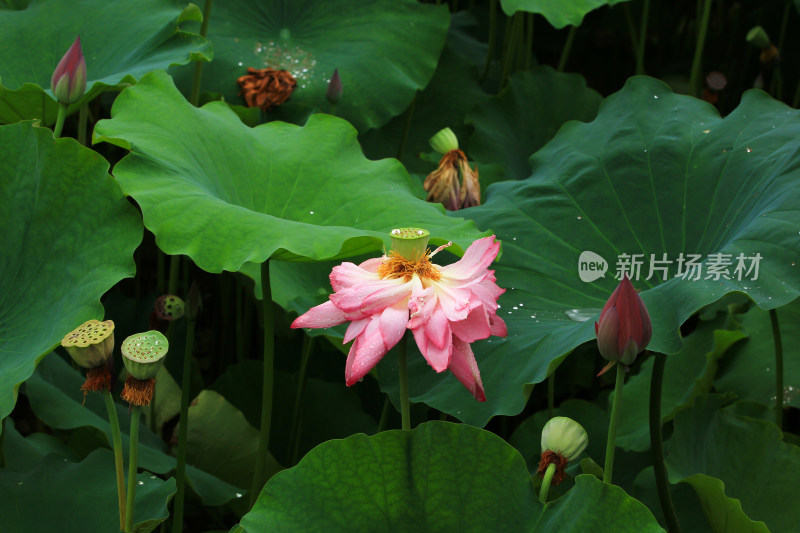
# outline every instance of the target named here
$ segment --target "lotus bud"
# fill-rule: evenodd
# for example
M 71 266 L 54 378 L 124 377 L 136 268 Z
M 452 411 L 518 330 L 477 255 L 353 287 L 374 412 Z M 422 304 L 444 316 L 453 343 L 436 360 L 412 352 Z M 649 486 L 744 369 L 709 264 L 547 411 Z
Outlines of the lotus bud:
M 612 363 L 603 369 L 602 373 L 618 361 L 626 365 L 631 365 L 639 354 L 645 349 L 651 338 L 652 328 L 648 312 L 641 298 L 634 288 L 628 277 L 625 275 L 605 305 L 595 326 L 599 351 L 603 357 Z
M 331 105 L 336 105 L 341 99 L 343 92 L 343 88 L 342 83 L 340 77 L 338 73 L 338 69 L 335 69 L 333 74 L 329 82 L 326 93 L 326 97 L 328 101 Z
M 162 320 L 172 321 L 180 318 L 184 315 L 185 309 L 185 305 L 183 300 L 177 296 L 173 295 L 163 295 L 155 300 L 154 309 L 157 317 Z
M 567 417 L 558 416 L 550 419 L 543 428 L 541 439 L 541 458 L 537 472 L 543 476 L 551 463 L 556 466 L 552 481 L 552 485 L 557 485 L 564 479 L 566 466 L 568 462 L 578 457 L 588 445 L 588 434 L 579 423 Z
M 85 92 L 87 81 L 87 70 L 84 56 L 81 49 L 80 38 L 78 37 L 60 61 L 55 70 L 51 79 L 51 89 L 56 99 L 63 104 L 71 104 L 79 100 Z
M 187 319 L 192 321 L 196 320 L 202 307 L 202 300 L 201 295 L 196 283 L 193 281 L 188 292 L 186 306 L 186 313 Z
M 754 27 L 749 30 L 746 36 L 746 40 L 753 45 L 758 48 L 762 50 L 768 48 L 771 44 L 770 38 L 764 29 L 760 25 Z
M 433 137 L 430 138 L 429 142 L 432 148 L 437 152 L 443 155 L 454 150 L 458 150 L 459 147 L 457 138 L 452 130 L 448 127 L 447 127 L 437 132 Z

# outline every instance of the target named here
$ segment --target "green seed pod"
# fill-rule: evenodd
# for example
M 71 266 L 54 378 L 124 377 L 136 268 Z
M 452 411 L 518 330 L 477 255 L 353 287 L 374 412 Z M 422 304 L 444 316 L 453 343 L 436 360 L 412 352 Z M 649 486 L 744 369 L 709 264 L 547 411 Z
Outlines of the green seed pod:
M 102 322 L 95 320 L 89 320 L 69 333 L 62 339 L 61 344 L 77 364 L 85 368 L 93 368 L 103 365 L 113 352 L 114 344 L 114 323 L 110 320 Z
M 587 433 L 581 425 L 575 421 L 567 417 L 558 416 L 550 419 L 545 425 L 542 432 L 541 443 L 542 453 L 549 451 L 555 452 L 564 457 L 569 461 L 577 457 L 586 447 L 588 443 L 588 437 Z
M 397 228 L 390 231 L 392 243 L 392 250 L 399 255 L 409 261 L 416 261 L 425 256 L 427 252 L 427 246 L 430 234 L 428 230 L 420 228 Z
M 452 130 L 448 127 L 441 130 L 428 140 L 430 144 L 435 151 L 443 155 L 451 151 L 459 149 L 457 138 Z
M 163 359 L 168 352 L 168 342 L 165 336 L 156 330 L 130 336 L 122 343 L 121 350 L 123 357 L 123 361 L 130 375 L 139 380 L 147 380 L 154 377 L 163 363 Z
M 158 319 L 170 321 L 176 320 L 182 317 L 185 311 L 185 304 L 183 300 L 177 296 L 173 295 L 162 295 L 155 301 L 154 308 Z

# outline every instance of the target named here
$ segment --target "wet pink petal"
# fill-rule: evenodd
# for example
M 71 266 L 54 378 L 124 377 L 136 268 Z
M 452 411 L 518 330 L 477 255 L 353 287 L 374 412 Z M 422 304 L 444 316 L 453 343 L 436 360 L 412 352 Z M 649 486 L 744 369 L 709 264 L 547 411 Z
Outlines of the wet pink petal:
M 405 301 L 385 309 L 381 314 L 380 319 L 380 329 L 384 340 L 384 344 L 387 351 L 396 345 L 402 338 L 405 332 L 408 321 L 408 309 Z
M 372 317 L 364 331 L 356 339 L 351 347 L 346 364 L 345 374 L 347 386 L 351 386 L 365 376 L 378 362 L 383 357 L 387 351 L 385 347 L 383 338 L 380 331 L 380 317 Z
M 455 376 L 473 395 L 480 402 L 487 400 L 485 394 L 478 367 L 469 343 L 453 338 L 452 356 L 448 368 Z
M 344 312 L 335 306 L 331 300 L 311 309 L 307 312 L 293 321 L 291 328 L 325 328 L 335 326 L 341 324 L 346 320 Z
M 370 318 L 363 318 L 365 319 L 355 320 L 351 322 L 346 331 L 342 344 L 346 344 L 354 339 L 363 332 L 369 322 Z
M 485 238 L 477 240 L 470 245 L 462 258 L 458 261 L 441 269 L 443 275 L 451 279 L 467 279 L 476 275 L 481 275 L 483 270 L 495 259 L 499 250 L 499 242 L 496 241 L 494 236 L 490 236 Z
M 471 311 L 465 320 L 451 323 L 451 327 L 454 335 L 462 341 L 470 343 L 482 339 L 489 337 L 492 333 L 489 321 L 489 317 L 484 306 L 481 304 Z

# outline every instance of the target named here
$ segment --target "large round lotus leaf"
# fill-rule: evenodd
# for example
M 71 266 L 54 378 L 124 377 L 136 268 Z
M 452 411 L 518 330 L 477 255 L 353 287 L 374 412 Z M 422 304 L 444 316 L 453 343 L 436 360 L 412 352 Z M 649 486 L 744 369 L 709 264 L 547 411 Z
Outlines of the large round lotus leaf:
M 733 291 L 746 293 L 762 308 L 776 308 L 794 300 L 800 291 L 800 157 L 800 113 L 755 90 L 747 92 L 738 108 L 722 120 L 713 107 L 699 99 L 673 94 L 666 85 L 652 78 L 636 77 L 604 102 L 596 119 L 588 124 L 570 122 L 532 158 L 533 175 L 527 180 L 498 183 L 489 188 L 485 205 L 458 212 L 475 220 L 479 228 L 493 229 L 504 244 L 503 258 L 494 265 L 499 286 L 507 288 L 499 312 L 508 325 L 508 338 L 473 342 L 488 402 L 469 402 L 464 388 L 451 376 L 436 375 L 420 357 L 410 357 L 409 366 L 412 401 L 424 402 L 472 424 L 483 425 L 494 414 L 519 414 L 525 403 L 525 385 L 542 382 L 559 358 L 577 346 L 595 338 L 594 320 L 616 286 L 617 258 L 622 254 L 643 254 L 641 271 L 631 276 L 651 314 L 653 335 L 649 348 L 667 354 L 681 350 L 680 325 L 696 311 Z M 680 254 L 697 254 L 701 267 L 685 279 L 676 276 Z M 599 273 L 589 269 L 591 262 L 608 269 L 604 277 L 585 283 L 579 275 L 579 260 L 584 262 L 583 276 Z M 660 262 L 666 253 L 668 280 L 661 281 L 662 271 L 656 270 L 648 281 L 651 254 Z M 388 375 L 382 389 L 396 387 L 396 378 Z M 731 279 L 715 279 L 714 264 Z M 744 270 L 736 270 L 742 253 Z M 586 251 L 598 254 L 596 258 L 581 254 Z
M 773 423 L 734 414 L 728 409 L 721 409 L 724 399 L 721 395 L 699 396 L 692 407 L 677 414 L 675 418 L 675 430 L 671 438 L 666 461 L 672 483 L 683 481 L 693 486 L 715 531 L 752 531 L 793 532 L 800 521 L 800 508 L 797 504 L 797 477 L 800 470 L 800 448 L 782 441 L 782 432 Z
M 253 509 L 242 518 L 241 525 L 248 531 L 420 531 L 421 526 L 426 531 L 556 531 L 570 533 L 591 530 L 597 532 L 638 532 L 661 531 L 651 513 L 640 503 L 626 495 L 622 489 L 608 485 L 588 476 L 579 477 L 575 489 L 562 499 L 544 506 L 538 501 L 525 462 L 518 452 L 494 434 L 470 426 L 440 422 L 428 422 L 410 431 L 386 431 L 370 437 L 362 434 L 323 443 L 308 453 L 296 467 L 276 474 L 263 489 Z
M 0 269 L 0 419 L 10 413 L 15 405 L 17 387 L 32 374 L 39 359 L 59 344 L 64 335 L 87 320 L 103 318 L 100 297 L 120 280 L 133 274 L 135 267 L 132 256 L 142 237 L 142 223 L 137 211 L 124 197 L 118 185 L 108 173 L 108 163 L 96 153 L 83 147 L 71 139 L 54 139 L 51 131 L 25 122 L 0 128 L 0 143 L 4 154 L 0 161 L 0 245 L 4 251 Z
M 735 318 L 741 321 L 741 326 L 749 335 L 748 341 L 738 344 L 720 363 L 720 372 L 714 382 L 717 392 L 734 392 L 739 399 L 756 401 L 769 406 L 774 406 L 776 391 L 775 362 L 775 345 L 769 313 L 761 309 L 753 308 L 746 313 Z M 800 326 L 800 298 L 787 305 L 776 310 L 782 341 L 784 373 L 784 405 L 800 408 Z
M 228 102 L 241 103 L 237 78 L 247 74 L 247 67 L 286 69 L 298 80 L 291 100 L 281 106 L 281 114 L 295 115 L 315 109 L 329 110 L 326 93 L 330 77 L 337 68 L 343 84 L 343 94 L 335 112 L 352 123 L 361 131 L 381 125 L 408 107 L 417 90 L 425 87 L 432 77 L 444 42 L 449 21 L 448 10 L 443 6 L 426 5 L 413 0 L 375 0 L 368 2 L 357 0 L 270 0 L 255 2 L 248 0 L 230 0 L 213 4 L 208 35 L 214 46 L 215 60 L 204 68 L 202 88 L 223 94 Z
M 61 533 L 82 533 L 88 530 L 97 531 L 116 531 L 120 528 L 113 454 L 110 450 L 99 449 L 92 452 L 81 463 L 72 463 L 57 454 L 48 455 L 30 472 L 16 472 L 8 470 L 0 470 L 0 488 L 4 497 L 0 499 L 0 529 L 10 532 L 57 531 Z M 136 504 L 134 508 L 134 531 L 142 533 L 152 531 L 170 515 L 166 506 L 176 491 L 175 479 L 163 480 L 145 473 L 139 473 L 135 496 Z
M 588 88 L 582 75 L 557 72 L 549 66 L 541 66 L 515 75 L 509 79 L 509 84 L 499 95 L 476 106 L 466 118 L 476 129 L 469 141 L 469 155 L 479 164 L 502 163 L 505 179 L 522 179 L 530 176 L 531 170 L 529 158 L 553 137 L 562 125 L 569 120 L 591 121 L 595 117 L 602 98 L 596 91 Z
M 629 0 L 501 0 L 501 5 L 504 12 L 510 16 L 518 11 L 540 14 L 546 18 L 551 25 L 558 29 L 567 25 L 580 26 L 585 15 L 598 8 L 607 5 L 611 6 Z
M 148 72 L 179 64 L 186 64 L 192 59 L 206 59 L 211 56 L 209 43 L 199 35 L 179 30 L 182 22 L 203 18 L 197 7 L 187 2 L 185 8 L 160 0 L 126 0 L 111 2 L 104 0 L 32 0 L 27 8 L 19 11 L 0 11 L 0 62 L 2 66 L 0 89 L 0 122 L 10 123 L 33 118 L 43 119 L 44 123 L 54 123 L 57 112 L 57 104 L 50 89 L 53 71 L 76 37 L 80 36 L 87 69 L 87 92 L 81 99 L 70 106 L 73 111 L 104 91 L 118 89 L 132 83 Z
M 113 170 L 124 191 L 140 203 L 146 227 L 156 235 L 158 246 L 168 254 L 187 254 L 201 268 L 210 272 L 237 271 L 247 262 L 260 263 L 269 258 L 297 261 L 331 259 L 378 251 L 389 246 L 389 232 L 396 227 L 422 226 L 430 230 L 435 242 L 451 239 L 461 251 L 480 235 L 472 222 L 446 216 L 442 207 L 421 201 L 410 192 L 409 176 L 396 160 L 369 161 L 364 157 L 357 142 L 355 129 L 342 119 L 320 114 L 312 116 L 304 127 L 275 122 L 250 129 L 222 102 L 213 102 L 199 109 L 188 104 L 166 74 L 157 72 L 144 77 L 139 84 L 124 91 L 113 104 L 112 119 L 97 123 L 94 140 L 104 140 L 132 150 Z

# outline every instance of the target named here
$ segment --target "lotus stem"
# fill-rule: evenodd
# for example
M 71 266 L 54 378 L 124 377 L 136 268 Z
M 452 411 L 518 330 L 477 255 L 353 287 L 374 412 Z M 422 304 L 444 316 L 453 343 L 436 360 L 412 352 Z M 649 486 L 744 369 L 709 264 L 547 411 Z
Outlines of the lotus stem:
M 622 387 L 624 383 L 625 375 L 625 366 L 618 362 L 616 366 L 616 381 L 607 439 L 607 444 L 604 467 L 603 482 L 611 485 L 615 450 L 616 432 L 621 412 L 622 394 Z
M 125 531 L 126 515 L 126 500 L 125 481 L 120 427 L 113 399 L 110 390 L 104 390 L 103 395 L 109 418 L 112 434 L 112 440 L 115 459 L 115 464 L 120 524 L 120 530 Z
M 125 527 L 124 531 L 131 533 L 133 524 L 134 508 L 138 455 L 138 437 L 141 407 L 137 405 L 132 405 L 129 438 L 129 465 L 127 485 Z
M 58 106 L 58 113 L 56 122 L 54 128 L 53 133 L 56 138 L 60 137 L 62 132 L 67 110 L 67 105 L 59 102 Z
M 495 51 L 496 43 L 497 21 L 497 0 L 490 0 L 489 7 L 489 23 L 488 50 L 484 67 L 479 79 L 479 83 L 481 84 L 485 81 L 488 74 Z
M 656 352 L 651 380 L 649 411 L 650 441 L 656 485 L 660 504 L 667 526 L 668 533 L 680 533 L 680 527 L 671 495 L 664 458 L 662 432 L 661 402 L 663 378 L 666 361 L 666 355 Z
M 636 75 L 645 75 L 644 60 L 648 19 L 649 13 L 650 0 L 644 0 L 642 10 L 639 35 L 636 48 Z
M 569 57 L 569 56 L 576 32 L 576 26 L 571 26 L 564 45 L 557 68 L 557 72 L 563 72 Z
M 203 66 L 203 61 L 199 60 L 195 62 L 195 66 L 190 96 L 190 101 L 192 105 L 197 106 L 199 102 L 200 89 L 201 85 Z M 206 37 L 210 18 L 210 13 L 213 1 L 211 0 L 206 0 L 204 4 L 203 14 L 203 18 L 200 30 L 200 34 L 202 37 Z
M 78 142 L 83 146 L 87 146 L 87 133 L 88 111 L 88 104 L 84 104 L 79 110 L 78 121 Z
M 301 355 L 301 361 L 298 376 L 298 382 L 293 412 L 291 434 L 290 432 L 289 447 L 287 454 L 290 466 L 296 464 L 299 446 L 299 437 L 301 422 L 301 414 L 302 399 L 307 373 L 308 364 L 314 343 L 314 338 L 306 335 L 303 341 L 303 347 Z
M 711 0 L 698 0 L 698 12 L 702 4 L 702 16 L 699 27 L 697 40 L 694 57 L 692 65 L 689 83 L 690 94 L 697 97 L 699 93 L 698 81 L 700 77 L 703 50 L 705 42 L 710 16 Z M 643 39 L 642 35 L 639 39 Z
M 407 143 L 415 109 L 417 98 L 419 92 L 418 90 L 406 112 L 406 117 L 396 158 L 400 160 L 405 149 Z
M 195 318 L 192 313 L 186 313 L 187 324 L 186 329 L 186 338 L 183 365 L 181 399 L 179 421 L 179 432 L 176 471 L 176 482 L 177 488 L 174 501 L 173 514 L 173 524 L 172 531 L 183 531 L 183 520 L 186 478 L 185 473 L 187 446 L 188 424 L 188 411 L 191 383 L 191 366 L 195 327 Z
M 508 78 L 510 76 L 515 55 L 519 52 L 519 47 L 520 35 L 522 31 L 522 26 L 523 16 L 521 12 L 517 12 L 512 16 L 506 44 L 505 54 L 503 60 L 500 89 L 504 88 L 507 84 Z
M 530 70 L 532 61 L 533 51 L 532 53 L 534 28 L 534 13 L 528 13 L 526 16 L 527 31 L 525 37 L 525 47 L 524 62 L 523 66 L 525 70 Z
M 385 431 L 388 421 L 388 417 L 390 413 L 390 409 L 391 403 L 389 396 L 385 395 L 383 407 L 382 408 L 378 426 L 378 433 Z
M 557 467 L 555 463 L 550 463 L 547 467 L 543 477 L 542 484 L 540 490 L 539 497 L 539 501 L 544 504 L 546 504 L 550 486 L 551 486 L 551 482 L 556 471 Z
M 775 349 L 776 385 L 776 400 L 775 411 L 776 423 L 781 430 L 783 429 L 784 386 L 783 367 L 783 358 L 782 341 L 777 313 L 775 309 L 771 309 L 769 312 Z
M 547 400 L 548 420 L 553 417 L 554 403 L 555 374 L 555 369 L 552 374 L 549 376 L 547 384 Z
M 269 271 L 269 259 L 261 264 L 262 305 L 263 313 L 264 346 L 263 351 L 263 384 L 260 431 L 259 440 L 257 462 L 250 494 L 251 507 L 256 501 L 266 480 L 266 461 L 269 448 L 271 417 L 273 400 L 274 362 L 274 322 Z
M 399 382 L 402 426 L 403 430 L 411 430 L 410 413 L 410 407 L 408 385 L 407 356 L 407 334 L 402 337 L 398 345 L 398 364 Z

